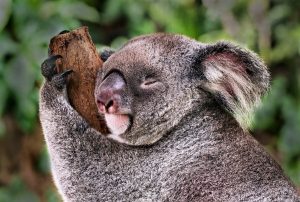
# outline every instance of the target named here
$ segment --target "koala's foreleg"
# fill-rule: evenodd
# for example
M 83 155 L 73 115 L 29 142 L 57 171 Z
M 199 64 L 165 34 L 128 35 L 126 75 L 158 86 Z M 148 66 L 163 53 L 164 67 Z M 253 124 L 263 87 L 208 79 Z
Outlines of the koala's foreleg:
M 69 156 L 67 155 L 74 156 L 75 151 L 81 150 L 87 146 L 93 145 L 93 142 L 100 138 L 101 134 L 95 135 L 96 138 L 90 137 L 92 133 L 88 132 L 93 130 L 83 118 L 71 106 L 68 101 L 66 90 L 67 78 L 72 71 L 68 71 L 58 74 L 56 68 L 56 60 L 61 56 L 52 56 L 45 60 L 41 67 L 42 73 L 46 80 L 40 92 L 40 119 L 47 144 L 51 154 L 52 153 L 58 154 L 61 159 Z M 93 132 L 93 134 L 97 134 L 97 132 Z

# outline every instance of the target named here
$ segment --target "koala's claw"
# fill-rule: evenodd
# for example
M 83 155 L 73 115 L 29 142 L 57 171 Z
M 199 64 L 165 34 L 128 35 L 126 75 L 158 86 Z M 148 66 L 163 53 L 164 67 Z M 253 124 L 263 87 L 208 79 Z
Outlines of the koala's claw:
M 115 52 L 113 50 L 104 50 L 104 51 L 100 53 L 100 57 L 104 62 Z
M 56 67 L 56 60 L 60 58 L 62 58 L 62 56 L 58 55 L 53 55 L 55 56 L 51 56 L 44 61 L 41 66 L 41 72 L 44 77 L 49 81 L 51 81 L 52 77 L 58 73 Z
M 64 71 L 64 72 L 54 76 L 55 77 L 53 77 L 51 82 L 55 85 L 58 90 L 62 90 L 65 86 L 67 82 L 68 75 L 72 73 L 74 71 L 72 70 L 68 70 Z
M 63 57 L 60 55 L 53 55 L 55 56 L 51 56 L 42 63 L 41 68 L 42 75 L 53 85 L 59 90 L 62 90 L 65 86 L 67 82 L 68 75 L 72 73 L 74 71 L 72 70 L 67 70 L 61 73 L 58 73 L 56 66 L 56 60 Z

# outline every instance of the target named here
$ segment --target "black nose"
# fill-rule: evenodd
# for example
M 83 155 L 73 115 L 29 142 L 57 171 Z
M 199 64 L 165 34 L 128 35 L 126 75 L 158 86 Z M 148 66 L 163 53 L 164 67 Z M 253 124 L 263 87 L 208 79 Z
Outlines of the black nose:
M 121 104 L 121 95 L 124 90 L 126 85 L 124 80 L 122 76 L 118 73 L 114 72 L 107 77 L 105 79 L 100 85 L 96 93 L 96 100 L 98 108 L 100 113 L 118 113 L 119 108 Z

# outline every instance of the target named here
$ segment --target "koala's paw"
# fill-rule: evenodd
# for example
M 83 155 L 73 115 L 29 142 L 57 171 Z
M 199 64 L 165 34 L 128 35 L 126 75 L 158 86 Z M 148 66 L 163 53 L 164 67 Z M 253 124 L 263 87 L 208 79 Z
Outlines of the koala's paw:
M 44 61 L 41 66 L 41 70 L 42 74 L 50 84 L 56 88 L 56 89 L 61 90 L 66 86 L 68 75 L 74 71 L 70 70 L 67 70 L 61 73 L 58 73 L 56 65 L 56 61 L 61 58 L 63 57 L 59 55 L 53 55 L 55 56 L 51 56 Z

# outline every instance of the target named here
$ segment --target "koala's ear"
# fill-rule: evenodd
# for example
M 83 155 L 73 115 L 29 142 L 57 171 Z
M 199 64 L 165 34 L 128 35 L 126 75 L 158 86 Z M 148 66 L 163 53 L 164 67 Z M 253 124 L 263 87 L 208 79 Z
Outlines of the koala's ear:
M 256 54 L 248 50 L 239 47 L 230 43 L 224 42 L 220 42 L 213 45 L 209 45 L 201 51 L 199 52 L 197 65 L 203 78 L 201 80 L 201 87 L 212 94 L 219 103 L 227 110 L 234 115 L 237 120 L 241 125 L 244 128 L 250 127 L 253 116 L 253 110 L 260 102 L 262 96 L 267 90 L 269 86 L 269 74 L 266 67 L 262 61 Z
M 103 63 L 104 62 L 116 51 L 110 50 L 104 50 L 99 54 L 101 59 L 102 59 Z

